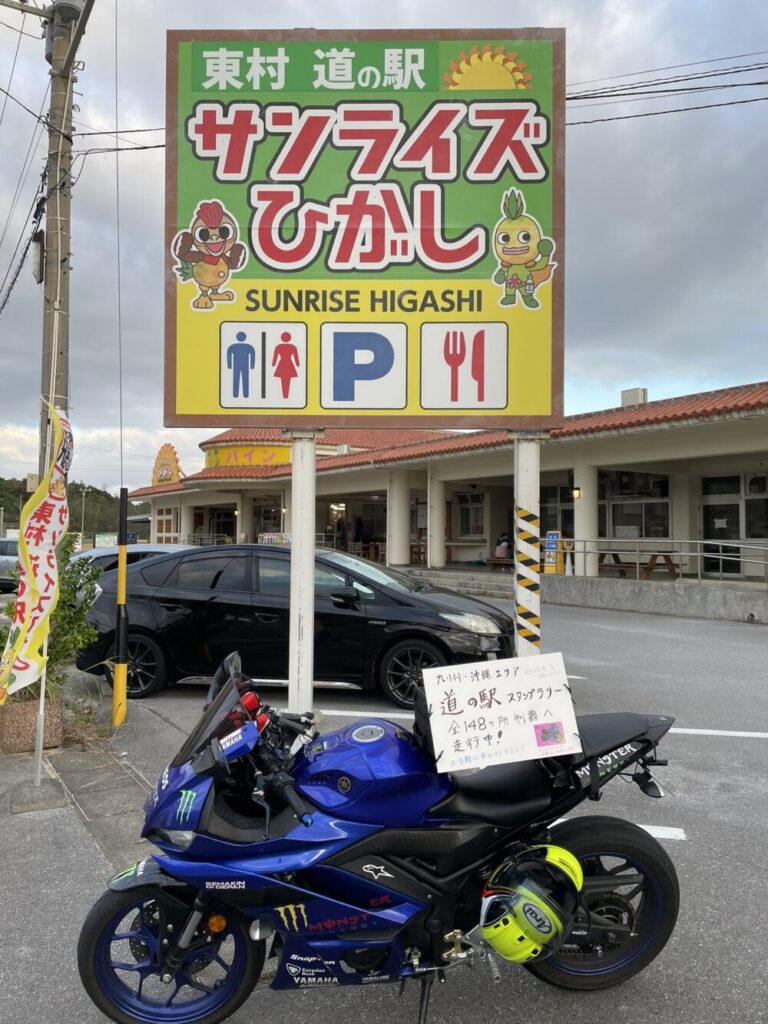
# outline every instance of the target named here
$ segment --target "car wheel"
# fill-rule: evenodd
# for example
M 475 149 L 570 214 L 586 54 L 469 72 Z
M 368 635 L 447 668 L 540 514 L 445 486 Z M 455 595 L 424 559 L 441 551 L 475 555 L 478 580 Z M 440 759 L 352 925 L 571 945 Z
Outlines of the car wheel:
M 422 670 L 447 664 L 447 657 L 438 647 L 425 640 L 414 638 L 400 641 L 385 652 L 380 663 L 379 674 L 379 682 L 384 695 L 397 706 L 411 710 L 414 706 L 416 690 L 423 688 Z
M 142 634 L 133 634 L 128 637 L 127 697 L 131 699 L 140 699 L 148 697 L 162 689 L 165 684 L 167 668 L 165 656 L 157 642 Z M 113 684 L 113 670 L 108 665 L 105 670 L 109 684 Z M 116 651 L 113 646 L 108 657 L 113 660 Z

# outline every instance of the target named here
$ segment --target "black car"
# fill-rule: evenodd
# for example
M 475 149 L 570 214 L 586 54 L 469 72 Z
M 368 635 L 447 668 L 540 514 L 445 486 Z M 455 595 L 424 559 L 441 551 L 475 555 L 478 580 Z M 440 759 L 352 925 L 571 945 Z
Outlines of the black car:
M 225 655 L 236 649 L 241 653 L 243 670 L 259 682 L 285 684 L 288 674 L 290 548 L 268 545 L 233 545 L 192 549 L 185 553 L 157 557 L 127 569 L 127 601 L 129 624 L 128 696 L 144 698 L 181 677 L 211 676 Z M 397 705 L 410 709 L 423 667 L 514 656 L 514 620 L 486 602 L 426 584 L 387 568 L 335 550 L 316 551 L 314 676 L 317 684 L 344 683 L 367 689 L 378 687 Z M 100 592 L 88 617 L 100 637 L 78 656 L 78 667 L 87 671 L 109 671 L 104 663 L 113 653 L 117 573 L 111 571 L 99 579 Z

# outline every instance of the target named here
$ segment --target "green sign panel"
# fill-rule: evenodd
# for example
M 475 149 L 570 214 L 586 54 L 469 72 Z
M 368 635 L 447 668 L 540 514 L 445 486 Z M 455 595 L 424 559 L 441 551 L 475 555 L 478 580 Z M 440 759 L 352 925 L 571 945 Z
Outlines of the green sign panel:
M 166 238 L 166 423 L 170 425 L 246 425 L 261 417 L 285 426 L 382 425 L 548 427 L 562 417 L 563 243 L 563 31 L 504 29 L 469 38 L 466 32 L 170 32 L 168 42 L 168 178 Z

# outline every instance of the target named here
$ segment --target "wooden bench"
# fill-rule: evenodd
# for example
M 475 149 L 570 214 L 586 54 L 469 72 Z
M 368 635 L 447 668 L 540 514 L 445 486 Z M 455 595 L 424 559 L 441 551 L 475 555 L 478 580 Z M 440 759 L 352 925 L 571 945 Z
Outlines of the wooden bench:
M 506 558 L 490 557 L 486 559 L 486 564 L 490 572 L 498 569 L 501 571 L 508 567 L 511 569 L 514 567 L 514 559 Z
M 677 579 L 680 574 L 680 566 L 675 564 L 670 553 L 652 553 L 646 561 L 641 561 L 622 559 L 617 551 L 600 552 L 597 566 L 602 567 L 606 562 L 607 555 L 612 558 L 613 566 L 608 563 L 607 568 L 615 568 L 621 578 L 627 578 L 628 571 L 636 578 L 648 580 L 654 571 L 666 571 L 673 579 Z

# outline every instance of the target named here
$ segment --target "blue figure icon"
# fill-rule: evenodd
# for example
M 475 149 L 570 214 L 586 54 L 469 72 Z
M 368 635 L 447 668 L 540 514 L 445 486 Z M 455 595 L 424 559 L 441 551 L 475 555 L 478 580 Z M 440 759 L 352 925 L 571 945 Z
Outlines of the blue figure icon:
M 240 397 L 240 390 L 242 386 L 242 397 L 249 398 L 249 385 L 250 371 L 255 368 L 255 348 L 246 342 L 247 337 L 245 331 L 239 331 L 236 335 L 236 342 L 229 346 L 227 350 L 227 368 L 233 371 L 233 398 Z

